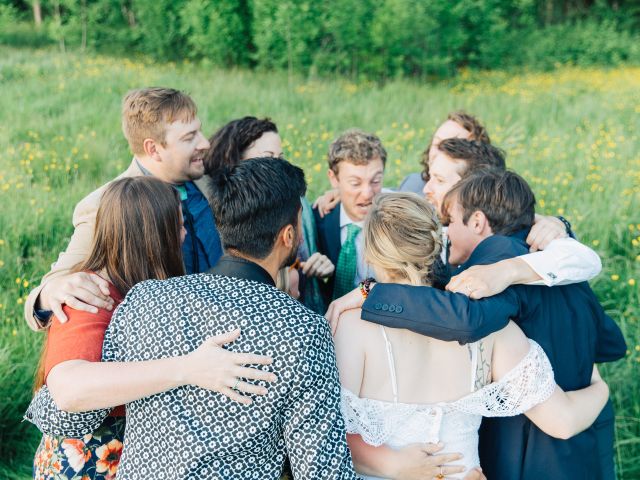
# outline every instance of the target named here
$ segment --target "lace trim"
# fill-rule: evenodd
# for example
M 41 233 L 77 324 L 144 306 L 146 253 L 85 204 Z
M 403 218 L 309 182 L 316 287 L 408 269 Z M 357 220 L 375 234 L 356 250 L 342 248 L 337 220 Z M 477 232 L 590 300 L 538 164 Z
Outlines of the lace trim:
M 377 446 L 387 443 L 395 435 L 405 435 L 407 428 L 420 428 L 428 439 L 438 440 L 443 415 L 455 412 L 475 416 L 487 416 L 494 417 L 518 415 L 547 400 L 553 393 L 556 386 L 552 367 L 542 348 L 534 341 L 529 339 L 530 349 L 523 359 L 498 382 L 492 383 L 453 402 L 443 402 L 431 405 L 398 403 L 362 398 L 345 388 L 341 388 L 341 409 L 345 422 L 347 433 L 360 434 L 366 443 Z
M 476 391 L 450 404 L 451 408 L 462 412 L 490 417 L 501 417 L 518 415 L 547 400 L 554 392 L 556 385 L 553 370 L 548 358 L 538 343 L 529 338 L 530 348 L 526 356 L 498 382 L 491 383 Z
M 376 447 L 390 442 L 391 437 L 401 431 L 402 435 L 408 434 L 407 429 L 417 430 L 426 437 L 424 441 L 437 442 L 443 413 L 443 409 L 439 406 L 397 403 L 361 398 L 349 390 L 343 387 L 341 391 L 341 411 L 345 421 L 346 433 L 360 434 L 365 442 Z

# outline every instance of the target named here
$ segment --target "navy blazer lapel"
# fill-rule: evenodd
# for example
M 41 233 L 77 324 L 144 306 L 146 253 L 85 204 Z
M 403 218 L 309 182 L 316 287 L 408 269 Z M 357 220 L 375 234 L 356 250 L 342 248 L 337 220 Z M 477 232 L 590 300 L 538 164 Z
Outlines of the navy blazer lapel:
M 318 215 L 317 210 L 314 210 L 314 214 L 318 231 L 319 243 L 318 248 L 320 252 L 328 256 L 336 266 L 341 246 L 340 237 L 340 203 L 332 211 L 323 218 Z

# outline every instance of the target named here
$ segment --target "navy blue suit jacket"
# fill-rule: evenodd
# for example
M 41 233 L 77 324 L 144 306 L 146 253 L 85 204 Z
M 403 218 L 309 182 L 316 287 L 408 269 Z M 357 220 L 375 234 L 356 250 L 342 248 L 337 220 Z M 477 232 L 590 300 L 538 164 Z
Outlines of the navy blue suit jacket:
M 320 216 L 317 209 L 313 210 L 314 217 L 316 225 L 318 240 L 317 248 L 319 252 L 327 256 L 333 262 L 334 266 L 337 266 L 338 259 L 341 248 L 340 229 L 340 202 L 334 209 L 322 218 Z M 321 292 L 326 303 L 328 305 L 332 299 L 334 286 L 334 275 L 332 275 L 326 283 L 320 282 L 321 286 Z
M 604 311 L 588 284 L 584 283 L 554 287 L 519 285 L 513 286 L 496 296 L 476 301 L 459 294 L 441 291 L 433 288 L 382 284 L 375 287 L 364 304 L 362 317 L 367 320 L 392 327 L 404 328 L 442 340 L 472 342 L 504 327 L 511 316 L 526 335 L 540 344 L 547 354 L 553 367 L 557 383 L 565 390 L 575 390 L 589 385 L 593 363 L 617 360 L 626 354 L 626 345 L 620 329 Z M 484 419 L 480 434 L 481 465 L 488 479 L 524 480 L 546 478 L 558 479 L 601 479 L 596 427 L 591 428 L 566 441 L 554 439 L 541 431 L 524 416 Z M 514 237 L 492 236 L 480 243 L 460 270 L 476 265 L 488 264 L 528 253 L 523 234 Z M 601 416 L 603 421 L 612 420 L 613 412 L 610 403 Z

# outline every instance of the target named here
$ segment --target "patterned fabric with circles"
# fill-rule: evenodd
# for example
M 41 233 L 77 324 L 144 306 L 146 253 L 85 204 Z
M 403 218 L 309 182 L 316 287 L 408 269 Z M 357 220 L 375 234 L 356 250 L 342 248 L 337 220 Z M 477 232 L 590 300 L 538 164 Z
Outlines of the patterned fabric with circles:
M 254 396 L 252 405 L 239 404 L 218 393 L 192 386 L 186 386 L 128 403 L 124 449 L 117 476 L 131 480 L 155 478 L 180 479 L 278 479 L 287 455 L 296 479 L 356 478 L 347 446 L 344 422 L 340 413 L 340 387 L 331 334 L 326 320 L 274 287 L 254 281 L 217 275 L 198 274 L 161 281 L 152 280 L 140 283 L 132 289 L 115 313 L 105 336 L 103 351 L 103 361 L 142 361 L 186 354 L 196 349 L 206 338 L 240 328 L 241 337 L 226 347 L 231 351 L 268 355 L 274 358 L 273 365 L 258 367 L 274 373 L 279 377 L 275 383 L 253 382 L 268 387 L 267 396 Z M 90 428 L 98 419 L 88 411 L 89 419 L 74 423 L 77 414 L 65 420 L 66 426 L 77 435 L 82 427 Z

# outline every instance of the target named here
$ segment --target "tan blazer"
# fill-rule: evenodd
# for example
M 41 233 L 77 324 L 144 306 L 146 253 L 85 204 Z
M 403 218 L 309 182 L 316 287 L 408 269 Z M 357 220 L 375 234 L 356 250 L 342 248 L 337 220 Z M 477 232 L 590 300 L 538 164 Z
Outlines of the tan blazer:
M 103 192 L 111 181 L 84 197 L 75 207 L 72 219 L 74 231 L 66 250 L 60 253 L 56 262 L 52 264 L 50 271 L 42 279 L 40 285 L 31 291 L 26 300 L 24 313 L 26 321 L 31 328 L 36 331 L 45 329 L 49 325 L 43 325 L 34 317 L 34 309 L 36 301 L 44 285 L 50 280 L 68 274 L 73 267 L 86 259 L 90 252 L 93 239 L 96 215 Z M 140 176 L 144 174 L 134 159 L 129 167 L 115 179 Z M 194 182 L 207 198 L 209 198 L 209 182 L 203 178 Z

